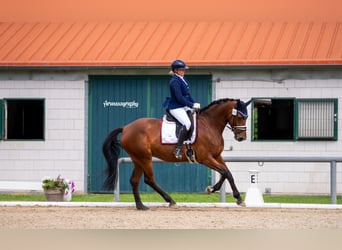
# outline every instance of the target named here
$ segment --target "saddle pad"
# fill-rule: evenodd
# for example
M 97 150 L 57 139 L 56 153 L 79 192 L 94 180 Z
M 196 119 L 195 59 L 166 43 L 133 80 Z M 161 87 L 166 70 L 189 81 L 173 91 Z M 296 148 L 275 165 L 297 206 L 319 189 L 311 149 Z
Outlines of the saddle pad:
M 161 143 L 164 144 L 176 144 L 178 140 L 178 139 L 176 136 L 176 123 L 171 121 L 166 120 L 166 115 L 164 115 L 163 118 L 161 128 Z M 185 139 L 184 144 L 192 144 L 195 142 L 197 133 L 197 120 L 195 116 L 194 117 L 194 128 L 193 133 L 191 137 L 191 140 L 186 140 Z

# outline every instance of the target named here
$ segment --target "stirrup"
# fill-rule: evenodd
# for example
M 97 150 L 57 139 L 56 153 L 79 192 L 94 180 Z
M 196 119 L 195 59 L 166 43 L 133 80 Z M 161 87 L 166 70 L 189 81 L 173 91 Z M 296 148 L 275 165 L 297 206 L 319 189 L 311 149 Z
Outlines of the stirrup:
M 182 148 L 177 148 L 177 146 L 173 153 L 175 157 L 175 158 L 180 159 L 182 159 Z

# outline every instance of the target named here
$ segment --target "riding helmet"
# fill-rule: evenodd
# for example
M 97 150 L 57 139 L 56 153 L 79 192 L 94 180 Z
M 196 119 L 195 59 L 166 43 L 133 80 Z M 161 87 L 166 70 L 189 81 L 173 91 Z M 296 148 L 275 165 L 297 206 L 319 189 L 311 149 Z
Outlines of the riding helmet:
M 173 71 L 176 69 L 189 69 L 188 65 L 187 67 L 184 61 L 178 59 L 174 61 L 173 61 L 171 65 L 172 72 Z

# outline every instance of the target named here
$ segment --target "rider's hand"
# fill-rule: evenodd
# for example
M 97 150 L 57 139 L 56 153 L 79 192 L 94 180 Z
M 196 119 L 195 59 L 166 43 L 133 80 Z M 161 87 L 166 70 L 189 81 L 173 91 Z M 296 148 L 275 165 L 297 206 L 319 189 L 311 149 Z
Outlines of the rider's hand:
M 200 109 L 200 103 L 194 103 L 193 105 L 193 109 Z

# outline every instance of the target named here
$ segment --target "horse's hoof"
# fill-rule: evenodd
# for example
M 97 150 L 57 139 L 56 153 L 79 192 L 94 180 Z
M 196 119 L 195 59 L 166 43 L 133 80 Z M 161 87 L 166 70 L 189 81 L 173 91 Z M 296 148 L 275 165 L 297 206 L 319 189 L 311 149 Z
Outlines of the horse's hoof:
M 206 195 L 207 194 L 211 194 L 213 191 L 214 190 L 212 186 L 208 186 L 205 190 Z
M 177 208 L 179 206 L 175 203 L 170 203 L 169 206 L 171 208 Z
M 246 205 L 244 201 L 242 200 L 240 201 L 238 201 L 237 204 L 238 205 L 242 207 L 246 207 Z
M 137 210 L 141 210 L 144 211 L 149 210 L 149 207 L 146 206 L 142 204 L 138 205 L 136 205 Z

